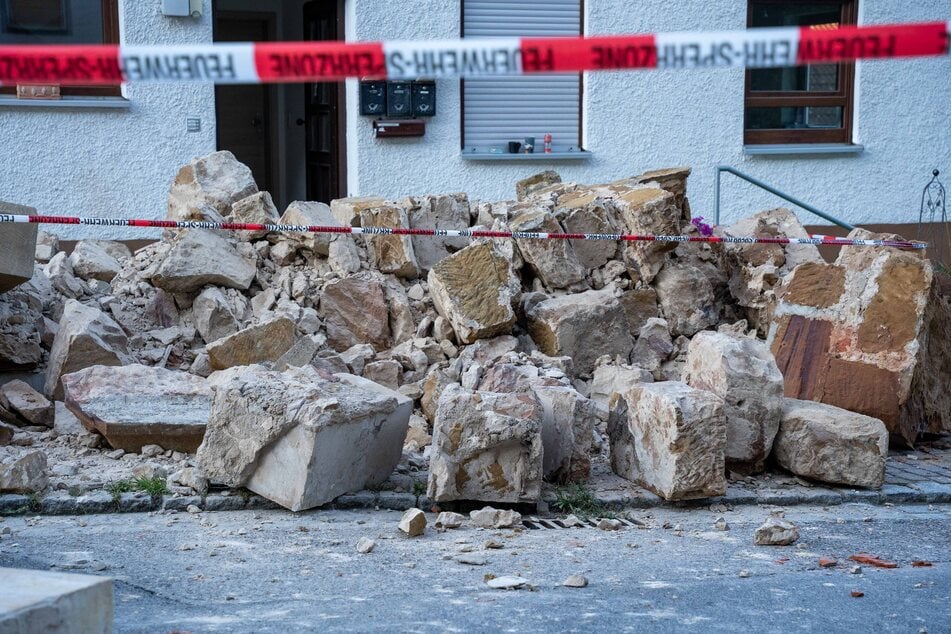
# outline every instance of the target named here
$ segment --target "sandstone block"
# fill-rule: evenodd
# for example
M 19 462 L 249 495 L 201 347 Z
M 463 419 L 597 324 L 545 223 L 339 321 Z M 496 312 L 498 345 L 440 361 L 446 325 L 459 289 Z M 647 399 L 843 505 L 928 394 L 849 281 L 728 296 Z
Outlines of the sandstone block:
M 699 498 L 726 494 L 724 451 L 726 441 L 726 423 L 721 399 L 710 392 L 694 389 L 680 381 L 632 385 L 613 405 L 620 415 L 610 421 L 609 432 L 611 443 L 612 467 L 619 476 L 638 482 L 666 500 Z M 626 408 L 626 422 L 623 415 Z
M 343 352 L 357 344 L 370 344 L 378 352 L 388 348 L 391 343 L 391 330 L 389 324 L 389 315 L 383 284 L 377 276 L 365 274 L 360 274 L 333 281 L 325 287 L 320 302 L 319 313 L 324 316 L 328 342 L 336 351 Z
M 231 335 L 219 339 L 208 345 L 206 350 L 213 369 L 220 370 L 232 367 L 265 362 L 274 362 L 290 349 L 296 341 L 296 331 L 294 322 L 286 317 L 278 317 L 259 324 L 250 326 Z
M 361 217 L 363 210 L 389 204 L 385 199 L 380 197 L 367 196 L 365 197 L 354 197 L 332 200 L 330 204 L 330 210 L 332 215 L 340 226 L 361 226 Z
M 411 199 L 408 208 L 408 215 L 411 228 L 464 230 L 469 228 L 470 216 L 468 196 L 463 193 L 449 195 L 426 196 L 416 199 Z M 449 255 L 470 245 L 470 239 L 463 237 L 434 239 L 428 236 L 413 236 L 412 241 L 414 252 L 421 271 L 428 271 Z
M 594 428 L 599 419 L 598 412 L 595 404 L 570 387 L 536 385 L 532 389 L 542 408 L 543 475 L 546 480 L 558 483 L 587 481 L 590 475 L 590 464 L 589 451 L 592 445 Z
M 726 442 L 725 455 L 728 465 L 739 471 L 748 470 L 759 471 L 772 449 L 783 411 L 783 378 L 765 342 L 747 337 L 711 331 L 697 333 L 690 343 L 683 372 L 683 381 L 692 387 L 712 392 L 724 400 L 724 413 L 726 417 Z
M 22 380 L 15 380 L 0 386 L 0 405 L 19 416 L 30 425 L 53 427 L 53 404 Z
M 344 226 L 335 220 L 328 205 L 318 202 L 295 201 L 290 204 L 280 219 L 280 224 L 303 226 Z M 329 256 L 330 244 L 339 236 L 329 233 L 316 233 L 288 232 L 282 235 L 283 240 L 297 248 L 306 249 L 317 255 L 325 257 Z M 351 240 L 352 236 L 342 236 Z
M 632 364 L 645 369 L 655 374 L 672 353 L 674 348 L 666 320 L 658 318 L 649 318 L 640 330 L 631 355 Z
M 648 383 L 653 382 L 653 375 L 647 370 L 637 366 L 605 364 L 599 366 L 594 370 L 590 387 L 590 399 L 606 411 L 609 407 L 612 397 L 617 393 L 623 393 L 632 385 L 636 383 Z
M 203 157 L 194 159 L 180 169 L 170 187 L 166 218 L 170 220 L 205 220 L 204 207 L 210 207 L 223 217 L 230 213 L 232 204 L 258 191 L 250 169 L 238 161 L 230 151 L 218 151 Z
M 4 223 L 3 229 L 0 233 L 0 293 L 3 293 L 31 279 L 34 273 L 34 258 L 36 250 L 38 225 L 30 224 Z M 0 201 L 0 214 L 21 215 L 36 215 L 35 208 Z
M 515 188 L 517 200 L 522 201 L 529 197 L 537 190 L 562 182 L 561 176 L 556 172 L 551 170 L 547 170 L 518 181 L 517 182 Z
M 644 185 L 631 189 L 614 200 L 620 222 L 627 233 L 637 234 L 670 235 L 680 235 L 682 219 L 674 194 L 654 186 Z M 674 242 L 633 242 L 622 245 L 623 259 L 635 276 L 647 283 L 651 282 L 663 266 L 666 259 L 666 254 L 678 245 Z
M 127 350 L 128 339 L 119 325 L 103 312 L 95 308 L 88 307 L 74 300 L 70 300 L 65 304 L 59 330 L 55 337 L 50 356 L 45 387 L 45 393 L 57 399 L 62 398 L 63 392 L 60 380 L 63 375 L 96 365 L 119 366 L 132 362 Z
M 774 454 L 779 464 L 799 476 L 836 484 L 873 488 L 879 488 L 884 484 L 888 439 L 887 429 L 880 420 L 820 403 L 785 398 L 779 432 L 776 436 Z
M 410 236 L 400 235 L 374 235 L 370 234 L 365 236 L 369 254 L 375 266 L 380 272 L 402 278 L 411 279 L 418 277 L 420 272 Z M 409 228 L 409 222 L 405 210 L 395 205 L 372 207 L 362 210 L 360 223 L 362 227 L 382 227 L 387 228 L 400 227 Z
M 32 450 L 12 459 L 8 462 L 0 463 L 0 492 L 15 493 L 35 493 L 43 491 L 48 486 L 47 461 L 46 454 L 39 450 Z
M 648 319 L 660 317 L 660 311 L 657 301 L 656 291 L 650 287 L 627 291 L 621 294 L 619 298 L 626 315 L 631 336 L 637 336 Z
M 235 248 L 224 238 L 210 231 L 190 229 L 181 232 L 172 240 L 170 249 L 151 277 L 152 283 L 157 287 L 173 293 L 191 293 L 207 285 L 213 285 L 244 290 L 248 289 L 256 273 L 256 267 L 253 262 L 241 256 Z
M 278 224 L 280 220 L 280 215 L 269 192 L 261 191 L 252 194 L 233 203 L 230 210 L 230 221 L 236 223 L 261 224 Z M 257 240 L 262 238 L 269 232 L 262 230 L 260 231 L 240 231 L 236 233 L 243 240 Z
M 83 279 L 88 280 L 94 279 L 109 282 L 117 275 L 121 268 L 120 262 L 99 245 L 96 241 L 84 240 L 78 242 L 69 258 L 74 274 Z
M 102 434 L 113 448 L 139 453 L 144 445 L 158 445 L 165 449 L 193 453 L 201 443 L 210 413 L 212 392 L 205 379 L 193 374 L 140 365 L 128 365 L 120 367 L 94 366 L 63 376 L 66 407 L 75 415 L 86 429 Z
M 516 511 L 508 509 L 496 509 L 487 505 L 481 509 L 470 511 L 470 518 L 473 525 L 477 527 L 494 529 L 511 528 L 521 525 L 522 515 Z
M 196 329 L 206 343 L 211 343 L 221 338 L 235 333 L 240 329 L 240 325 L 232 305 L 227 296 L 219 287 L 208 287 L 203 290 L 194 301 L 192 306 L 194 324 Z
M 550 298 L 536 304 L 527 311 L 528 327 L 530 334 L 541 351 L 550 356 L 568 356 L 572 358 L 577 371 L 589 375 L 594 369 L 596 360 L 603 355 L 628 357 L 633 347 L 633 341 L 629 333 L 626 317 L 619 301 L 615 297 L 611 289 L 592 291 Z
M 398 525 L 399 529 L 409 537 L 416 537 L 424 534 L 426 526 L 426 518 L 424 512 L 417 508 L 413 508 L 405 511 Z
M 453 384 L 442 390 L 434 426 L 427 497 L 436 502 L 459 500 L 475 500 L 491 502 L 535 502 L 540 495 L 542 468 L 541 408 L 535 396 L 470 391 Z
M 210 480 L 233 486 L 243 486 L 295 512 L 324 504 L 345 493 L 381 484 L 390 475 L 398 462 L 412 409 L 412 400 L 359 377 L 341 374 L 329 379 L 323 378 L 312 368 L 293 368 L 283 373 L 269 372 L 259 365 L 226 370 L 214 378 L 215 392 L 208 429 L 197 456 L 199 465 Z
M 618 234 L 619 230 L 615 220 L 613 207 L 601 199 L 595 199 L 582 205 L 570 206 L 563 220 L 564 230 L 569 233 L 596 234 Z M 615 258 L 618 248 L 618 242 L 610 240 L 569 240 L 578 260 L 583 268 L 590 270 L 598 268 Z M 560 200 L 558 211 L 565 209 L 566 205 Z
M 585 278 L 586 271 L 576 255 L 572 244 L 566 240 L 544 240 L 528 238 L 517 238 L 516 243 L 520 253 L 535 274 L 548 289 L 584 289 L 588 287 Z M 513 231 L 526 232 L 560 233 L 564 230 L 551 213 L 543 209 L 539 209 L 522 213 L 510 222 Z
M 428 280 L 431 296 L 437 311 L 451 323 L 460 343 L 470 344 L 479 339 L 489 338 L 510 332 L 517 319 L 512 305 L 518 298 L 521 288 L 520 282 L 513 272 L 509 261 L 490 243 L 476 243 L 442 260 L 429 273 Z
M 670 264 L 658 273 L 654 282 L 654 286 L 663 315 L 667 321 L 672 335 L 682 335 L 690 337 L 699 331 L 718 324 L 719 312 L 716 304 L 714 291 L 708 277 L 701 269 L 689 264 Z

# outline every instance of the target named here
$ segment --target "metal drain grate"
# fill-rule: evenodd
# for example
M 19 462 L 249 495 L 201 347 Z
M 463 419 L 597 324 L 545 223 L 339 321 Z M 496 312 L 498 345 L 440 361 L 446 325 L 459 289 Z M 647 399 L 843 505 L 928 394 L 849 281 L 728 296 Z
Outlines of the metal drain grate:
M 600 518 L 579 519 L 579 523 L 570 526 L 560 519 L 541 519 L 533 516 L 528 518 L 523 518 L 522 523 L 524 527 L 531 530 L 550 529 L 563 529 L 597 527 Z M 615 518 L 625 526 L 636 528 L 643 527 L 642 523 L 622 518 Z

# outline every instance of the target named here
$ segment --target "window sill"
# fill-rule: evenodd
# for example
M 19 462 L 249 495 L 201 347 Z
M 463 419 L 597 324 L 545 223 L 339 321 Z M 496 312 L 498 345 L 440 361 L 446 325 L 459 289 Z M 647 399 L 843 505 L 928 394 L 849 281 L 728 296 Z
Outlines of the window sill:
M 590 151 L 583 151 L 562 152 L 522 154 L 479 152 L 464 152 L 460 155 L 463 160 L 470 161 L 585 161 L 590 159 L 594 156 Z
M 14 97 L 0 97 L 0 108 L 37 108 L 70 109 L 130 109 L 133 103 L 127 99 L 120 97 L 71 97 L 67 96 L 57 100 L 29 99 L 18 99 Z
M 752 156 L 807 155 L 828 155 L 832 154 L 847 155 L 857 155 L 864 152 L 864 146 L 860 144 L 834 143 L 807 143 L 803 144 L 765 144 L 743 145 L 744 155 Z

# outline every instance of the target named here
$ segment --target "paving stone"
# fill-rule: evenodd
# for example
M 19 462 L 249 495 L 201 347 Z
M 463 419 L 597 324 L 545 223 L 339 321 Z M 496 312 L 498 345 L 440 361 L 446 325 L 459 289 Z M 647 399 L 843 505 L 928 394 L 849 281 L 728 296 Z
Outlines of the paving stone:
M 213 512 L 242 510 L 246 507 L 247 501 L 240 495 L 208 495 L 204 501 L 204 510 Z
M 918 501 L 924 501 L 924 496 L 920 496 L 917 491 L 905 486 L 890 484 L 886 483 L 881 490 L 881 494 L 883 502 L 894 503 L 910 503 Z
M 18 494 L 6 494 L 0 496 L 0 515 L 13 515 L 24 514 L 29 510 L 30 502 L 29 496 Z
M 157 510 L 161 507 L 161 499 L 156 499 L 149 495 L 136 492 L 121 493 L 118 505 L 118 511 L 122 513 L 133 512 L 145 512 Z
M 951 502 L 951 485 L 932 482 L 917 482 L 910 486 L 925 496 L 924 501 L 928 503 L 946 503 Z
M 167 511 L 173 510 L 185 512 L 190 504 L 202 508 L 202 498 L 199 496 L 186 496 L 180 497 L 166 496 L 164 499 L 163 509 Z

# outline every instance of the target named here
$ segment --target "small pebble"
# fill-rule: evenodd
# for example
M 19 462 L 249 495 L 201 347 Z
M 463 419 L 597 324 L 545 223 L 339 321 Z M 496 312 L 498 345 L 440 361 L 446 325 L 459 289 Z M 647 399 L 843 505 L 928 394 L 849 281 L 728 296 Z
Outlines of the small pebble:
M 714 529 L 721 531 L 727 531 L 731 528 L 723 517 L 718 517 L 714 524 Z
M 862 574 L 863 570 L 861 566 L 856 565 L 851 567 L 849 571 L 851 575 L 852 574 Z
M 356 545 L 356 551 L 361 554 L 368 554 L 372 552 L 376 545 L 375 541 L 367 537 L 361 537 L 358 541 Z
M 744 569 L 739 571 L 738 576 L 740 578 L 747 578 L 751 576 L 751 574 L 748 570 Z
M 581 575 L 571 575 L 563 581 L 562 585 L 566 587 L 581 588 L 587 587 L 588 583 L 588 579 Z

